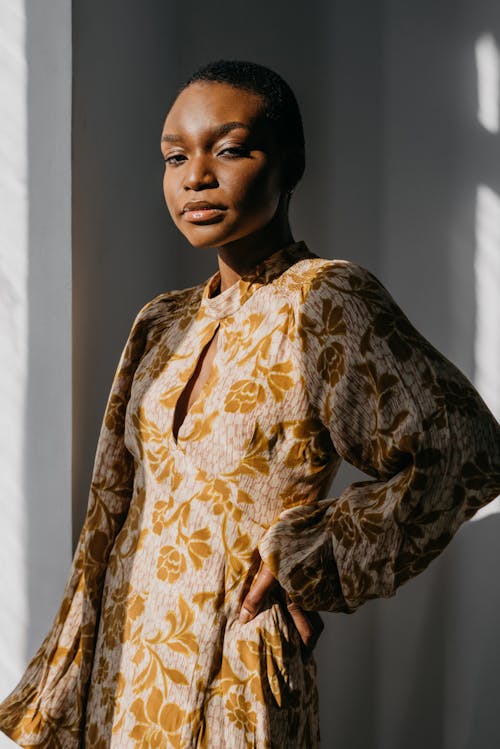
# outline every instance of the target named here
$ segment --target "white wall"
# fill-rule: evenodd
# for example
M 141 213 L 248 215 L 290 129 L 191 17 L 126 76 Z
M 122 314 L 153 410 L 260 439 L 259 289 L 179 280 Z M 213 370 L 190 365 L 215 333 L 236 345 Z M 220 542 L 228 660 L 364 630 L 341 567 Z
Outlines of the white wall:
M 0 295 L 1 313 L 0 319 L 2 343 L 4 354 L 1 381 L 1 408 L 4 415 L 4 427 L 1 432 L 0 455 L 0 479 L 1 485 L 0 508 L 3 537 L 0 547 L 0 591 L 2 603 L 0 610 L 0 625 L 3 637 L 0 652 L 0 691 L 5 694 L 22 665 L 25 647 L 25 630 L 29 615 L 26 585 L 26 499 L 24 489 L 24 421 L 28 372 L 28 252 L 27 229 L 28 203 L 26 184 L 27 162 L 26 134 L 27 130 L 25 97 L 26 83 L 26 65 L 24 51 L 25 19 L 21 9 L 10 3 L 2 6 L 0 12 L 0 67 L 2 142 L 0 178 L 0 204 L 2 232 L 1 245 Z M 24 626 L 10 626 L 10 622 L 20 622 Z
M 0 630 L 0 699 L 10 691 L 51 624 L 59 605 L 71 557 L 71 224 L 70 212 L 71 94 L 71 11 L 66 0 L 46 0 L 43 4 L 30 0 L 4 0 L 0 6 L 0 336 L 3 355 L 0 394 L 2 421 L 0 449 Z M 13 745 L 2 733 L 0 746 Z

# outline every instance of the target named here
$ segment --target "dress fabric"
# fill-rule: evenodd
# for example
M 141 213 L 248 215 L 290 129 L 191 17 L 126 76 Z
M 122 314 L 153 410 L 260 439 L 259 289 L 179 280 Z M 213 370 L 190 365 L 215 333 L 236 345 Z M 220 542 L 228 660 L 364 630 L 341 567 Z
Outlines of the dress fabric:
M 466 376 L 415 329 L 378 278 L 352 261 L 319 258 L 301 241 L 275 251 L 220 294 L 218 271 L 198 286 L 161 293 L 138 312 L 116 370 L 101 427 L 91 483 L 88 508 L 59 611 L 49 631 L 16 687 L 0 705 L 0 729 L 20 746 L 71 749 L 143 749 L 150 746 L 183 749 L 317 749 L 319 742 L 315 655 L 306 651 L 280 594 L 269 595 L 261 611 L 247 624 L 238 623 L 238 607 L 262 558 L 294 601 L 307 610 L 352 613 L 370 598 L 393 596 L 399 586 L 422 571 L 446 546 L 462 523 L 500 493 L 500 426 Z M 210 375 L 174 437 L 172 425 L 175 406 L 195 369 L 202 350 L 218 329 L 217 348 Z M 342 458 L 372 477 L 352 484 L 336 497 L 327 494 Z

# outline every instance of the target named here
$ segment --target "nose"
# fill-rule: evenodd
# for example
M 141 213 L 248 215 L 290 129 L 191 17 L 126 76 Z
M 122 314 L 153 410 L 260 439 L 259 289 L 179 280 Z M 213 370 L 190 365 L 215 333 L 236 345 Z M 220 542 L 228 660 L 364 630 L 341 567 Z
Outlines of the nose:
M 188 167 L 185 172 L 184 187 L 187 190 L 194 190 L 196 191 L 218 186 L 217 180 L 209 163 L 209 159 L 204 155 L 192 155 L 188 162 Z

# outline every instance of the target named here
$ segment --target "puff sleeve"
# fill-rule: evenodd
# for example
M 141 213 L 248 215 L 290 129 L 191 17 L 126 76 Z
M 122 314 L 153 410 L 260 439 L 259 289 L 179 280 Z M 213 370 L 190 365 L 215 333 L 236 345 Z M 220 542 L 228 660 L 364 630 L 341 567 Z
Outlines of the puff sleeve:
M 117 365 L 101 425 L 93 468 L 86 517 L 77 545 L 59 609 L 48 633 L 16 686 L 0 705 L 0 729 L 20 746 L 61 746 L 78 749 L 85 716 L 85 700 L 91 673 L 102 594 L 109 555 L 116 537 L 127 515 L 134 482 L 134 461 L 124 442 L 125 412 L 135 371 L 145 349 L 152 320 L 161 308 L 161 295 L 146 304 L 136 316 Z
M 308 610 L 353 612 L 368 599 L 393 596 L 400 585 L 421 572 L 445 548 L 461 524 L 500 493 L 500 425 L 466 376 L 414 327 L 379 280 L 365 268 L 349 261 L 327 261 L 321 272 L 315 275 L 302 297 L 298 319 L 297 351 L 306 387 L 320 419 L 329 432 L 336 453 L 374 479 L 352 483 L 338 496 L 284 509 L 267 530 L 258 546 L 262 558 L 294 602 Z

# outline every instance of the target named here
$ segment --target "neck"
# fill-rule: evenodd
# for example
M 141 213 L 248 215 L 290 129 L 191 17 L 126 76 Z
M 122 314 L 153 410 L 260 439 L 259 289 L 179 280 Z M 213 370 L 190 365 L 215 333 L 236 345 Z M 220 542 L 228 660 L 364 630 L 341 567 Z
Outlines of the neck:
M 295 242 L 287 217 L 281 221 L 272 221 L 265 227 L 257 232 L 218 248 L 218 263 L 220 275 L 220 293 L 239 280 L 241 276 L 271 254 L 281 248 Z

